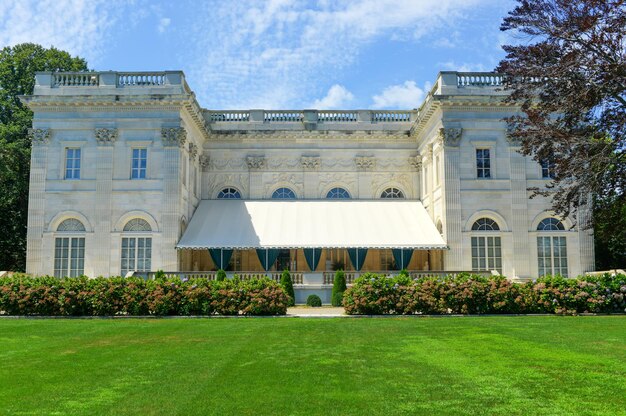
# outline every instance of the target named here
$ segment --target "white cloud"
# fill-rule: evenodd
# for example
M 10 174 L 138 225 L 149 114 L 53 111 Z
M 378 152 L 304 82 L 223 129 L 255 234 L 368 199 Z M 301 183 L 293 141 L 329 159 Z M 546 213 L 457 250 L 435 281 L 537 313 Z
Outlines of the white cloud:
M 330 82 L 326 74 L 337 74 L 352 65 L 364 48 L 376 39 L 416 40 L 437 30 L 450 27 L 462 14 L 484 0 L 358 0 L 347 2 L 321 1 L 313 3 L 302 0 L 277 0 L 261 3 L 251 0 L 240 0 L 236 2 L 214 3 L 197 12 L 197 22 L 190 27 L 189 44 L 195 47 L 182 51 L 182 59 L 194 69 L 187 76 L 205 106 L 215 108 L 242 107 L 244 103 L 256 108 L 263 102 L 274 108 L 298 105 L 313 99 L 310 86 Z
M 336 84 L 331 86 L 324 98 L 315 100 L 310 108 L 323 110 L 324 109 L 337 109 L 344 108 L 350 104 L 350 102 L 354 100 L 354 96 L 351 92 L 341 85 Z
M 389 86 L 383 89 L 381 93 L 372 97 L 373 103 L 370 107 L 376 109 L 388 108 L 411 109 L 419 107 L 423 100 L 426 87 L 423 89 L 418 87 L 415 81 L 406 81 L 402 84 Z
M 20 43 L 29 42 L 38 43 L 45 47 L 52 46 L 86 58 L 90 64 L 97 60 L 106 44 L 104 40 L 108 32 L 115 23 L 117 14 L 123 6 L 114 1 L 100 0 L 92 0 L 88 1 L 76 0 L 2 0 L 0 4 L 0 46 L 12 46 Z
M 164 33 L 171 22 L 171 19 L 169 18 L 161 18 L 157 27 L 158 32 L 160 33 Z
M 479 64 L 465 63 L 460 64 L 453 61 L 446 62 L 439 62 L 438 65 L 442 70 L 454 71 L 463 72 L 488 72 L 493 69 L 486 68 L 484 64 L 480 63 Z

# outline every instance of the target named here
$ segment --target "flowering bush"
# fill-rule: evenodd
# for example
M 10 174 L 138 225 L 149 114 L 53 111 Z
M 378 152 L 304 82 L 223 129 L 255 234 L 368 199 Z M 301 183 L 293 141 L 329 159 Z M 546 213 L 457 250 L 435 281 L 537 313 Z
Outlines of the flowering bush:
M 558 277 L 542 277 L 535 282 L 515 283 L 499 276 L 486 277 L 462 273 L 458 275 L 439 278 L 421 278 L 413 280 L 405 274 L 392 277 L 367 273 L 355 281 L 354 285 L 345 292 L 343 302 L 347 314 L 487 314 L 510 313 L 545 313 L 572 314 L 588 312 L 597 313 L 613 313 L 626 312 L 626 276 L 622 275 L 583 276 L 573 279 Z
M 213 314 L 236 315 L 285 315 L 289 298 L 280 285 L 267 278 L 242 281 L 235 279 L 220 281 L 209 281 L 205 279 L 183 279 L 175 278 L 148 280 L 120 277 L 91 279 L 84 277 L 59 279 L 52 277 L 29 277 L 25 275 L 16 275 L 6 278 L 0 278 L 0 314 L 19 315 L 70 316 L 150 315 L 209 315 Z

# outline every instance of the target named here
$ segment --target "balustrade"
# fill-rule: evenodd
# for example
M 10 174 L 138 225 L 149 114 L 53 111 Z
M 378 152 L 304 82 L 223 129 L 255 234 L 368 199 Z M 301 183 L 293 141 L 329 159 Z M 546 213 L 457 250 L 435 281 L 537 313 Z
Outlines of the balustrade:
M 303 122 L 303 111 L 271 111 L 264 113 L 264 122 Z
M 373 111 L 372 114 L 372 122 L 401 122 L 406 123 L 411 121 L 411 111 Z
M 358 122 L 358 113 L 353 111 L 317 111 L 318 122 Z
M 79 86 L 99 86 L 99 74 L 95 73 L 53 73 L 53 87 Z
M 210 118 L 211 122 L 248 122 L 250 118 L 250 111 L 228 111 L 226 112 L 210 112 Z
M 499 74 L 489 73 L 457 73 L 457 86 L 461 87 L 472 86 L 503 86 L 503 75 Z
M 165 73 L 118 73 L 117 78 L 117 85 L 121 87 L 128 86 L 160 86 L 165 85 L 166 80 Z

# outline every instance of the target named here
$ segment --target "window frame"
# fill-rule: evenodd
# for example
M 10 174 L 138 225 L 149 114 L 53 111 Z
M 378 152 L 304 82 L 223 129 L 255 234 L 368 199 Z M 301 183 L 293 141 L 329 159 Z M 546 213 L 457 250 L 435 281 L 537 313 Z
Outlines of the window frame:
M 379 199 L 406 199 L 406 196 L 404 192 L 399 188 L 395 186 L 391 186 L 386 188 L 380 193 Z M 394 196 L 394 195 L 398 195 L 399 196 Z
M 331 188 L 326 194 L 325 199 L 339 200 L 352 199 L 350 192 L 346 189 L 342 187 L 338 186 Z M 344 196 L 339 196 L 340 193 L 343 193 Z M 334 196 L 330 196 L 332 192 Z
M 120 234 L 120 274 L 123 278 L 129 271 L 138 271 L 140 272 L 151 271 L 152 264 L 153 236 L 154 231 L 148 220 L 140 217 L 133 217 L 126 221 Z M 150 229 L 138 230 L 128 229 L 131 222 L 140 223 L 136 220 L 141 220 Z M 126 268 L 123 264 L 126 259 Z M 145 255 L 147 250 L 149 250 L 149 254 Z M 141 262 L 142 267 L 138 267 Z M 141 257 L 140 252 L 143 254 Z
M 82 151 L 82 147 L 66 146 L 65 151 L 64 171 L 63 176 L 64 180 L 81 180 Z M 69 151 L 73 151 L 71 159 L 69 156 Z M 72 161 L 72 165 L 70 168 L 69 166 L 70 159 Z M 76 152 L 78 152 L 78 157 L 74 157 Z M 72 172 L 72 174 L 68 176 L 68 172 Z M 78 166 L 75 165 L 77 160 Z
M 270 198 L 272 199 L 281 200 L 290 200 L 297 199 L 297 194 L 291 188 L 283 186 L 276 188 L 272 193 Z M 293 196 L 291 196 L 285 197 L 285 190 L 289 191 Z M 280 190 L 282 194 L 277 194 Z
M 494 177 L 495 167 L 493 161 L 494 161 L 493 146 L 481 146 L 483 145 L 474 147 L 474 159 L 475 171 L 474 171 L 476 179 L 493 179 Z M 488 167 L 484 167 L 484 157 L 480 160 L 483 160 L 483 166 L 481 167 L 479 165 L 479 152 L 483 152 L 483 156 L 485 151 L 489 152 L 487 160 L 489 165 Z M 483 176 L 479 176 L 482 168 Z M 484 177 L 485 171 L 489 174 Z
M 84 223 L 76 218 L 66 218 L 57 225 L 54 236 L 53 275 L 58 278 L 69 277 L 76 277 L 84 275 L 85 258 L 86 230 Z M 70 221 L 73 226 L 72 228 L 64 229 L 64 224 Z
M 539 162 L 540 168 L 540 175 L 541 179 L 546 180 L 552 180 L 556 178 L 556 174 L 554 171 L 555 162 L 548 160 L 543 160 Z
M 242 199 L 241 193 L 237 188 L 230 186 L 229 186 L 222 188 L 218 193 L 215 199 Z M 226 196 L 227 195 L 237 195 L 235 196 Z
M 130 180 L 140 180 L 147 179 L 148 175 L 147 176 L 148 170 L 148 151 L 147 147 L 132 147 L 131 150 L 130 175 Z M 142 160 L 145 162 L 145 166 L 141 167 L 142 166 L 135 167 L 134 163 L 136 159 L 135 157 L 135 151 L 141 152 L 145 153 L 145 157 L 142 159 L 141 157 L 137 158 L 139 162 Z M 137 176 L 135 176 L 135 172 L 137 172 Z M 141 175 L 143 172 L 143 176 Z

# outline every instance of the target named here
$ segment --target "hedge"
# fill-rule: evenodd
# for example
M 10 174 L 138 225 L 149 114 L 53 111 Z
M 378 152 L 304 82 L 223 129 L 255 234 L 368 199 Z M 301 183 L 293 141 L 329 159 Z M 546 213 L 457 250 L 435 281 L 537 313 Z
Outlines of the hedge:
M 626 275 L 581 276 L 577 278 L 543 277 L 533 282 L 515 283 L 499 276 L 490 277 L 468 274 L 462 274 L 440 278 L 420 278 L 414 280 L 404 274 L 394 277 L 368 273 L 355 280 L 354 285 L 344 293 L 343 304 L 347 314 L 516 314 L 539 313 L 562 314 L 595 313 L 626 313 Z
M 29 277 L 22 274 L 11 277 L 0 278 L 0 314 L 14 315 L 69 316 L 159 315 L 285 315 L 289 301 L 288 296 L 280 285 L 268 278 L 247 280 L 231 279 L 223 281 L 211 281 L 204 279 L 183 279 L 175 278 L 148 280 L 120 277 L 91 279 L 84 277 L 59 279 L 54 277 Z

